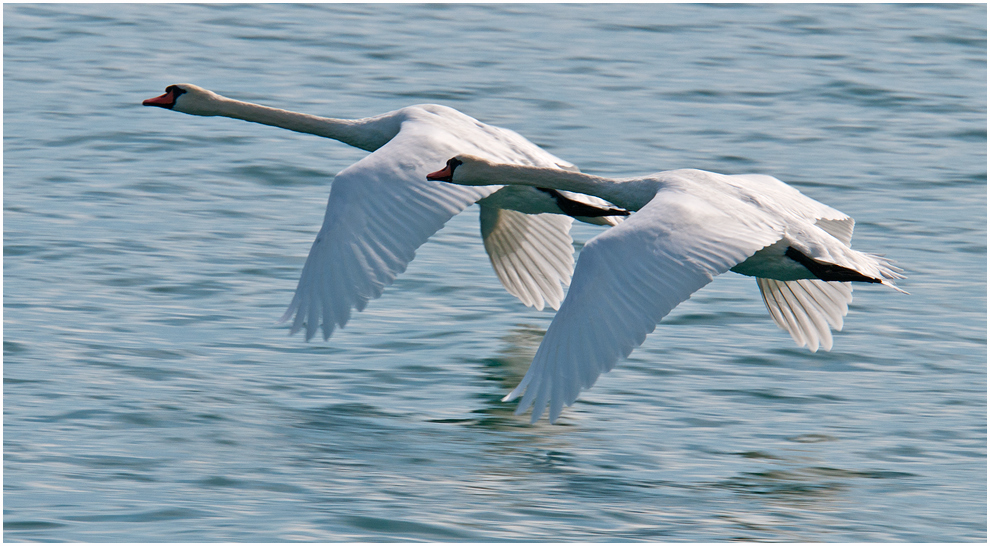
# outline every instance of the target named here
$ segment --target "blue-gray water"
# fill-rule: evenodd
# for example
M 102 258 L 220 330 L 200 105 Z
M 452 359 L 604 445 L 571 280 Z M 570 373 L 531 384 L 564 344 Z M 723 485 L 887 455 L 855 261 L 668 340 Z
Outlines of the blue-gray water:
M 985 541 L 987 520 L 986 173 L 986 6 L 404 5 L 9 5 L 4 5 L 4 539 L 14 541 L 549 540 Z M 879 287 L 860 287 L 833 351 L 810 354 L 771 322 L 752 279 L 726 274 L 678 307 L 632 355 L 565 411 L 558 425 L 530 424 L 499 399 L 519 381 L 554 313 L 525 308 L 499 287 L 479 241 L 476 206 L 456 217 L 421 249 L 405 275 L 328 342 L 305 342 L 278 323 L 319 225 L 333 175 L 365 154 L 336 142 L 228 119 L 194 117 L 139 105 L 178 81 L 195 83 L 232 97 L 320 115 L 359 118 L 426 101 L 449 105 L 489 123 L 512 128 L 588 172 L 619 177 L 681 167 L 771 174 L 858 219 L 855 247 L 885 254 L 905 267 L 910 297 Z M 576 226 L 578 244 L 601 229 Z

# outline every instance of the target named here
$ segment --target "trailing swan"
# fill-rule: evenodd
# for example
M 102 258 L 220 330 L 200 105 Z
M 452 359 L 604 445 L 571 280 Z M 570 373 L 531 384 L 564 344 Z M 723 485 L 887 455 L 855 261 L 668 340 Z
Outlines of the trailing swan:
M 481 230 L 486 251 L 503 286 L 525 304 L 542 310 L 545 302 L 555 309 L 560 305 L 573 268 L 573 248 L 569 231 L 572 217 L 594 224 L 615 225 L 627 214 L 596 198 L 548 189 L 520 188 L 465 188 L 425 180 L 430 167 L 465 149 L 494 161 L 573 170 L 577 167 L 550 154 L 513 131 L 482 123 L 452 108 L 436 105 L 411 106 L 377 116 L 355 120 L 318 117 L 230 99 L 191 84 L 170 85 L 163 94 L 142 103 L 198 116 L 219 116 L 239 119 L 334 139 L 373 153 L 338 173 L 332 183 L 323 225 L 311 248 L 293 298 L 281 321 L 294 318 L 290 333 L 304 329 L 308 341 L 320 326 L 324 339 L 348 322 L 352 309 L 363 310 L 370 299 L 378 298 L 414 257 L 415 251 L 449 219 L 477 201 L 480 206 Z

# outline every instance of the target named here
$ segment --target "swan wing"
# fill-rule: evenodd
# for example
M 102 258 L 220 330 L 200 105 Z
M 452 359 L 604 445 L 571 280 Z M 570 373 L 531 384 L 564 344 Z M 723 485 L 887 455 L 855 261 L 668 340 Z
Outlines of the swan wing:
M 765 207 L 774 209 L 781 213 L 810 221 L 846 245 L 850 245 L 855 223 L 853 219 L 844 213 L 807 196 L 795 188 L 772 176 L 760 174 L 744 174 L 742 175 L 721 175 L 728 184 L 746 192 Z
M 480 219 L 483 242 L 497 276 L 507 291 L 518 298 L 526 305 L 542 310 L 545 303 L 558 310 L 564 297 L 563 287 L 569 284 L 574 262 L 572 241 L 569 232 L 572 221 L 568 216 L 552 214 L 531 215 L 486 204 L 483 200 L 480 204 Z
M 833 341 L 830 329 L 841 331 L 843 324 L 843 319 L 853 298 L 852 282 L 828 282 L 816 279 L 805 279 L 794 281 L 781 281 L 763 278 L 756 278 L 765 304 L 775 323 L 790 334 L 799 347 L 807 346 L 812 352 L 816 352 L 820 346 L 827 351 L 831 350 Z
M 799 346 L 806 346 L 814 353 L 820 347 L 827 351 L 831 349 L 833 342 L 831 330 L 840 331 L 852 299 L 853 283 L 828 282 L 815 279 L 805 279 L 794 281 L 781 281 L 763 278 L 756 278 L 762 297 L 771 316 L 778 326 L 788 332 Z M 855 222 L 848 215 L 804 195 L 794 188 L 771 176 L 751 174 L 725 177 L 732 183 L 757 190 L 759 196 L 768 200 L 776 210 L 809 221 L 840 243 L 823 238 L 817 248 L 816 258 L 832 261 L 887 279 L 900 278 L 899 269 L 882 257 L 860 253 L 850 249 Z M 832 251 L 820 254 L 823 249 Z
M 452 155 L 455 144 L 451 139 L 422 132 L 413 139 L 411 135 L 401 133 L 377 151 L 340 172 L 332 183 L 324 221 L 303 268 L 294 296 L 282 320 L 294 317 L 291 334 L 305 328 L 306 340 L 310 340 L 319 326 L 326 341 L 337 326 L 343 327 L 349 319 L 352 309 L 363 310 L 369 300 L 379 297 L 414 257 L 415 250 L 454 216 L 498 187 L 465 187 L 426 180 L 426 175 Z M 410 146 L 414 146 L 416 153 L 408 153 Z
M 303 268 L 293 299 L 281 320 L 292 319 L 291 334 L 304 328 L 307 341 L 321 328 L 324 339 L 348 322 L 352 309 L 363 310 L 369 300 L 377 298 L 414 257 L 416 249 L 455 215 L 471 204 L 499 190 L 499 186 L 469 187 L 426 180 L 426 175 L 458 153 L 470 153 L 508 163 L 537 164 L 572 170 L 576 167 L 546 152 L 511 130 L 485 125 L 455 110 L 435 105 L 420 105 L 395 112 L 406 117 L 397 135 L 371 154 L 337 174 L 332 184 L 324 221 Z M 506 288 L 530 306 L 561 301 L 563 289 L 549 285 L 568 282 L 573 258 L 569 239 L 570 218 L 545 216 L 531 217 L 503 209 L 490 229 L 503 244 L 485 247 L 498 249 L 492 260 Z M 527 248 L 532 261 L 519 271 L 510 249 Z M 531 287 L 535 283 L 545 289 L 536 293 L 513 289 L 519 286 Z M 508 278 L 520 279 L 517 284 L 505 283 Z M 542 263 L 535 257 L 543 253 Z
M 520 383 L 504 400 L 511 400 L 523 395 L 516 412 L 521 413 L 533 406 L 532 422 L 536 422 L 549 404 L 551 422 L 556 420 L 564 406 L 573 403 L 582 389 L 590 388 L 601 373 L 611 370 L 618 360 L 629 355 L 673 308 L 720 274 L 782 237 L 785 227 L 770 215 L 713 204 L 688 193 L 663 190 L 642 209 L 623 222 L 590 240 L 580 254 L 568 294 L 548 329 L 529 369 Z
M 846 216 L 843 218 L 829 218 L 817 217 L 815 224 L 817 226 L 846 245 L 851 245 L 852 238 L 855 222 L 851 217 Z

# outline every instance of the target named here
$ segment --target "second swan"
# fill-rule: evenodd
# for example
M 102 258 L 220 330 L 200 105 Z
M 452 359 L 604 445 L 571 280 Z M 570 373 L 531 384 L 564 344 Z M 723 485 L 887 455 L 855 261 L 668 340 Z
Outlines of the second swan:
M 628 356 L 674 307 L 727 270 L 755 277 L 773 321 L 788 332 L 801 347 L 832 349 L 831 329 L 840 330 L 852 298 L 852 282 L 879 284 L 903 292 L 891 282 L 902 277 L 901 270 L 885 258 L 851 249 L 854 220 L 847 215 L 806 196 L 787 184 L 767 175 L 726 175 L 691 169 L 667 171 L 637 178 L 615 179 L 540 167 L 500 164 L 472 155 L 459 155 L 448 160 L 444 168 L 428 175 L 428 179 L 469 186 L 512 185 L 551 188 L 598 196 L 626 210 L 637 211 L 625 221 L 588 241 L 580 254 L 568 293 L 551 323 L 523 380 L 504 400 L 509 401 L 522 395 L 516 414 L 533 406 L 532 423 L 537 421 L 549 405 L 549 422 L 556 421 L 564 405 L 572 405 L 582 389 L 590 389 L 601 373 L 611 370 L 619 359 Z

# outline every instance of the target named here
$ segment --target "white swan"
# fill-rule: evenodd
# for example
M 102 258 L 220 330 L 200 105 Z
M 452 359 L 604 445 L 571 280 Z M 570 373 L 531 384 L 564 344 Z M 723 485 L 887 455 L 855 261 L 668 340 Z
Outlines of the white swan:
M 464 188 L 425 180 L 428 168 L 465 149 L 503 163 L 517 163 L 576 170 L 574 166 L 552 155 L 512 131 L 482 123 L 451 108 L 435 105 L 413 106 L 373 117 L 353 120 L 324 118 L 233 100 L 191 84 L 170 85 L 163 95 L 143 101 L 145 106 L 156 106 L 189 114 L 235 118 L 334 139 L 373 153 L 342 171 L 333 179 L 324 221 L 303 268 L 293 300 L 281 321 L 295 316 L 290 333 L 295 333 L 305 326 L 308 341 L 320 325 L 325 340 L 348 321 L 352 309 L 363 310 L 369 300 L 377 298 L 414 257 L 415 250 L 456 214 L 477 201 L 481 207 L 481 229 L 485 246 L 498 277 L 507 290 L 527 305 L 542 309 L 545 302 L 558 309 L 574 266 L 569 217 L 546 213 L 567 214 L 593 224 L 615 225 L 626 212 L 613 209 L 597 198 L 548 190 L 508 188 Z
M 570 288 L 521 383 L 504 400 L 513 400 L 525 391 L 516 413 L 533 406 L 532 422 L 536 423 L 549 403 L 551 422 L 604 372 L 639 345 L 665 315 L 716 276 L 729 270 L 756 278 L 773 321 L 790 333 L 800 347 L 831 349 L 830 327 L 840 331 L 852 294 L 851 282 L 878 283 L 895 288 L 890 280 L 904 278 L 888 259 L 850 249 L 854 219 L 810 198 L 773 177 L 762 175 L 724 175 L 697 170 L 672 170 L 639 178 L 611 179 L 586 174 L 534 167 L 496 164 L 480 157 L 457 155 L 441 170 L 428 175 L 429 179 L 471 186 L 492 183 L 548 187 L 598 196 L 635 213 L 625 221 L 588 241 L 580 254 Z

